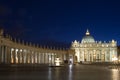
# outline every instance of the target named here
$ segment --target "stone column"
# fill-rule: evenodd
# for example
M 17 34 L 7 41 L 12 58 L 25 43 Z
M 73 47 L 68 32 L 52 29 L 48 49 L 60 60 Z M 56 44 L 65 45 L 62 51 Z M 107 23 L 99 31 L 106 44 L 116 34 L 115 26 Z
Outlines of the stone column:
M 49 65 L 49 53 L 47 53 L 47 62 Z
M 101 61 L 101 57 L 102 53 L 101 55 L 101 50 L 99 50 L 100 56 L 100 63 Z
M 86 55 L 85 53 L 86 57 L 86 61 L 88 61 L 88 55 L 87 50 L 85 51 Z
M 67 60 L 66 52 L 64 55 L 63 53 L 64 59 L 65 60 Z
M 44 64 L 46 64 L 46 51 L 44 54 Z
M 19 52 L 20 56 L 19 54 L 20 59 L 20 63 L 23 63 L 23 55 L 22 57 L 23 53 L 22 55 L 22 50 L 21 48 Z
M 40 63 L 43 63 L 43 53 L 40 53 Z
M 1 49 L 1 62 L 4 63 L 4 46 L 2 44 Z
M 4 46 L 4 62 L 6 65 L 7 61 L 7 55 L 8 57 L 7 52 L 7 46 Z
M 84 51 L 84 60 L 86 63 L 87 59 L 87 54 L 85 50 Z
M 7 45 L 7 50 L 6 51 L 7 55 L 6 60 L 7 64 L 9 64 L 9 59 L 8 61 L 10 54 L 9 56 L 10 52 L 8 51 L 9 49 L 9 47 Z
M 17 54 L 18 60 L 18 65 L 20 62 L 20 50 L 18 48 Z
M 7 63 L 10 64 L 11 62 L 11 48 L 9 47 L 7 47 L 7 57 L 8 55 L 7 59 Z
M 95 56 L 96 60 L 97 63 L 98 60 L 98 56 L 99 58 L 98 51 L 96 49 L 96 58 Z
M 34 62 L 32 63 L 35 63 L 35 52 L 34 50 L 33 57 Z
M 31 61 L 32 65 L 34 61 L 33 58 L 33 52 L 31 52 Z
M 25 65 L 26 61 L 26 50 L 23 50 L 23 62 Z
M 99 50 L 99 63 L 101 58 L 100 52 Z
M 53 56 L 52 58 L 52 53 L 50 53 L 51 61 L 50 63 L 52 64 Z
M 11 59 L 10 63 L 13 63 L 14 62 L 13 55 L 13 51 L 14 49 L 12 47 L 10 55 L 10 61 Z
M 91 56 L 91 60 L 93 63 L 93 52 L 92 50 Z
M 2 63 L 2 48 L 0 44 L 0 63 Z
M 94 50 L 93 58 L 93 62 L 96 62 L 96 50 Z
M 13 59 L 13 61 L 14 65 L 16 61 L 15 60 L 15 55 L 16 51 L 15 53 L 16 49 L 14 48 L 12 53 Z
M 53 56 L 53 53 L 51 53 L 51 64 L 53 64 L 53 58 L 54 60 Z
M 39 64 L 39 52 L 37 52 L 37 64 Z
M 45 64 L 47 64 L 47 51 L 45 54 Z
M 108 60 L 110 63 L 110 51 L 108 49 L 109 60 Z
M 45 51 L 44 56 L 45 63 L 44 61 L 45 65 L 47 62 L 47 53 Z
M 18 49 L 16 49 L 16 54 L 15 55 L 16 59 L 16 63 L 18 63 Z
M 36 52 L 34 51 L 33 57 L 34 55 L 33 60 L 34 58 L 34 63 L 36 63 Z
M 48 54 L 48 62 L 50 65 L 51 61 L 51 57 L 49 52 Z
M 20 65 L 20 48 L 18 51 L 18 62 Z
M 32 65 L 34 62 L 34 53 L 33 51 L 31 57 L 32 61 Z
M 27 49 L 25 54 L 26 58 L 26 63 L 28 63 L 28 53 Z
M 111 62 L 113 57 L 114 59 L 114 49 L 112 49 L 111 58 Z
M 28 62 L 28 50 L 26 50 L 25 55 L 26 58 L 25 63 L 26 65 Z
M 51 53 L 51 64 L 53 64 L 53 58 L 54 60 L 53 56 L 53 53 Z
M 73 57 L 73 65 L 75 62 L 75 55 L 73 54 L 72 53 Z M 63 63 L 64 63 L 64 62 L 63 61 Z
M 29 62 L 31 65 L 31 51 L 29 51 Z
M 43 64 L 45 64 L 45 53 L 43 53 Z
M 62 53 L 60 53 L 60 56 L 61 64 L 63 64 Z
M 42 53 L 41 52 L 39 53 L 40 57 L 40 65 L 42 62 Z
M 52 53 L 52 64 L 54 64 L 54 53 Z
M 41 53 L 39 51 L 39 65 L 41 62 Z
M 44 61 L 44 57 L 42 52 L 41 54 L 41 62 L 43 65 Z
M 38 60 L 40 61 L 38 61 L 40 65 L 41 60 L 40 59 L 40 51 L 38 54 L 39 59 L 38 57 Z
M 49 54 L 49 64 L 51 64 L 52 59 L 51 55 L 51 51 Z
M 0 63 L 2 63 L 2 54 L 1 50 L 2 52 L 1 46 L 0 44 L 0 54 L 1 52 L 0 57 Z
M 90 51 L 90 62 L 92 62 L 92 56 L 91 58 L 92 54 L 91 56 L 92 53 Z
M 13 55 L 14 61 L 14 65 L 16 62 L 16 49 L 14 49 Z
M 105 52 L 102 52 L 103 56 L 103 62 L 105 62 Z
M 32 52 L 31 50 L 29 55 L 30 59 L 30 64 L 32 64 Z
M 81 53 L 82 57 L 82 60 L 80 60 L 84 62 L 84 51 L 81 51 L 82 55 Z M 75 56 L 75 55 L 74 54 L 74 56 Z
M 30 51 L 28 49 L 27 54 L 27 63 L 30 63 Z
M 35 52 L 35 63 L 37 63 L 37 52 Z
M 56 53 L 53 53 L 53 58 L 54 56 L 53 63 L 54 64 L 55 64 L 55 60 L 57 55 Z
M 61 53 L 61 60 L 63 64 L 64 62 L 63 56 L 64 57 L 63 53 Z
M 106 62 L 106 51 L 104 51 L 104 62 Z
M 39 52 L 37 52 L 37 64 L 39 64 Z
M 47 62 L 49 65 L 49 53 L 47 53 Z
M 90 51 L 88 49 L 88 61 L 90 61 Z

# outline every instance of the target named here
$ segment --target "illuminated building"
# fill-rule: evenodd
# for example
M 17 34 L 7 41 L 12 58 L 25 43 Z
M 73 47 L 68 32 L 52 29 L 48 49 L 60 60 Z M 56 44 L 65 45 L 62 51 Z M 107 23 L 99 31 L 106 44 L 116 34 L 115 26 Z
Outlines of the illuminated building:
M 72 42 L 71 49 L 67 50 L 59 49 L 54 49 L 46 47 L 40 47 L 37 43 L 37 45 L 30 43 L 26 42 L 11 38 L 9 35 L 3 36 L 4 32 L 3 29 L 0 29 L 0 63 L 11 64 L 56 64 L 56 59 L 59 58 L 60 60 L 60 64 L 63 64 L 65 60 L 66 61 L 69 63 L 80 62 L 111 62 L 115 60 L 117 60 L 117 42 L 113 40 L 108 43 L 99 41 L 100 42 L 95 41 L 93 37 L 90 34 L 88 30 L 87 30 L 86 34 L 81 41 L 81 42 L 76 41 Z
M 64 63 L 65 60 L 68 60 L 69 62 L 69 57 L 73 59 L 73 55 L 75 55 L 69 51 L 71 50 L 55 49 L 43 47 L 41 47 L 37 45 L 30 43 L 18 40 L 14 39 L 14 41 L 9 35 L 3 36 L 4 31 L 2 30 L 4 29 L 0 29 L 0 63 L 11 64 L 55 64 L 55 59 L 58 58 L 61 60 L 61 64 Z
M 76 41 L 72 42 L 71 49 L 74 50 L 75 50 L 75 61 L 78 62 L 111 62 L 115 59 L 117 58 L 117 42 L 113 40 L 108 42 L 107 44 L 107 42 L 103 42 L 99 41 L 98 42 L 94 40 L 95 39 L 91 36 L 89 31 L 87 29 L 86 35 L 82 38 L 81 42 L 74 40 Z

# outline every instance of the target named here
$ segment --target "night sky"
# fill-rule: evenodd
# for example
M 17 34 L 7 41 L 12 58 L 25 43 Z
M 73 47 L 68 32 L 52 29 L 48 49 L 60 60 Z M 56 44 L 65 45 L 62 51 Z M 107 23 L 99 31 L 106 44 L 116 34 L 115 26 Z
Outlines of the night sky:
M 50 43 L 53 42 L 70 43 L 75 40 L 81 41 L 82 37 L 84 36 L 87 29 L 89 29 L 90 32 L 93 37 L 98 41 L 109 41 L 113 39 L 117 40 L 119 46 L 120 44 L 120 1 L 118 0 L 119 1 L 111 0 L 113 1 L 107 0 L 108 1 L 102 0 L 93 0 L 66 0 L 22 0 L 1 0 L 0 3 L 0 25 L 3 29 L 4 27 L 5 32 L 15 37 L 29 42 L 38 43 L 46 42 Z

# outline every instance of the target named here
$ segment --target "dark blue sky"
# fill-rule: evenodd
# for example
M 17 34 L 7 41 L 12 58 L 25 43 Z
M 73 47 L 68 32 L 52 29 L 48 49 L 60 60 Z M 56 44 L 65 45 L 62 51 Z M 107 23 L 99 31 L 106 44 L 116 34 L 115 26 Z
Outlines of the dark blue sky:
M 28 0 L 30 1 L 24 0 L 2 0 L 4 1 L 0 1 L 0 26 L 4 28 L 6 32 L 11 34 L 12 35 L 25 40 L 27 41 L 38 42 L 38 43 L 42 40 L 51 40 L 61 42 L 68 42 L 68 43 L 76 39 L 77 40 L 81 41 L 82 38 L 85 34 L 87 28 L 89 29 L 93 37 L 98 41 L 102 40 L 103 41 L 109 41 L 113 39 L 117 40 L 118 44 L 120 44 L 120 3 L 119 1 L 111 0 L 113 1 L 107 0 L 108 1 L 102 0 L 99 1 L 97 0 L 71 0 Z

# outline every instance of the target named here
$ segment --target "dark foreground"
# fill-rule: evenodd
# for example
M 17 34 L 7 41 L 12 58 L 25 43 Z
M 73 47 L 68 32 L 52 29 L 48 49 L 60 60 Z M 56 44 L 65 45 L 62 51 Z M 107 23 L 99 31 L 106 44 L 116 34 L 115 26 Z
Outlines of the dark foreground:
M 47 65 L 31 66 L 27 65 L 29 66 L 20 66 L 16 67 L 15 65 L 10 66 L 0 67 L 0 80 L 120 80 L 120 70 L 118 69 L 111 69 L 105 66 L 88 65 L 83 65 L 77 64 L 79 65 L 66 65 L 62 67 L 48 67 Z

